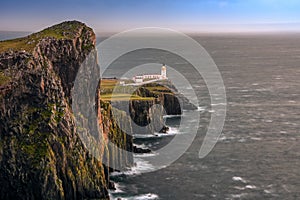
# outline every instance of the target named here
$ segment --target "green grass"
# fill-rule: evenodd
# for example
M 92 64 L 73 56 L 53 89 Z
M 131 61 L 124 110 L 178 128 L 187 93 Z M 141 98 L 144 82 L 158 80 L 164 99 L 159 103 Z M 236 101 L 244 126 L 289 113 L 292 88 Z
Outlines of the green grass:
M 120 101 L 137 100 L 152 100 L 155 98 L 151 97 L 143 97 L 135 95 L 126 94 L 122 94 L 118 93 L 119 94 L 107 94 L 101 95 L 101 100 L 108 101 Z
M 156 97 L 148 97 L 140 96 L 136 94 L 131 94 L 131 92 L 139 88 L 136 86 L 120 86 L 119 84 L 119 80 L 115 79 L 103 79 L 102 78 L 100 87 L 101 89 L 101 99 L 105 101 L 118 101 L 139 100 L 152 100 Z M 173 94 L 173 93 L 169 88 L 156 83 L 146 84 L 148 85 L 141 86 L 148 90 L 153 94 L 158 95 L 162 93 L 167 94 Z
M 3 85 L 4 85 L 10 81 L 11 79 L 11 78 L 7 76 L 6 77 L 4 73 L 0 71 L 0 86 Z
M 119 84 L 120 80 L 114 79 L 102 79 L 101 82 L 100 86 L 101 90 L 101 95 L 110 94 L 114 92 L 115 93 L 126 93 L 128 94 L 135 90 L 135 87 L 133 86 L 123 86 Z
M 114 79 L 102 79 L 101 82 L 101 88 L 109 89 L 113 89 L 118 83 L 118 80 Z
M 31 52 L 40 40 L 44 38 L 49 37 L 57 39 L 70 39 L 74 38 L 78 31 L 83 25 L 82 23 L 74 21 L 70 22 L 64 22 L 45 29 L 41 31 L 22 38 L 12 39 L 13 40 L 0 41 L 0 52 L 3 52 L 11 50 L 16 51 L 22 51 L 22 50 L 26 51 Z
M 145 88 L 151 91 L 155 91 L 166 92 L 170 93 L 172 91 L 170 89 L 160 85 L 156 85 L 158 86 L 145 86 Z

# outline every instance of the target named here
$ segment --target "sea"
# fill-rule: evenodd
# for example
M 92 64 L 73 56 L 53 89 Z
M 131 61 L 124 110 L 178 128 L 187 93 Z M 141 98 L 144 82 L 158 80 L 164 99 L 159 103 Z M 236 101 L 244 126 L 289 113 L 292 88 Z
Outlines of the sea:
M 151 154 L 134 155 L 135 165 L 126 171 L 116 172 L 111 175 L 111 179 L 115 182 L 116 190 L 110 190 L 111 199 L 144 200 L 158 199 L 165 200 L 232 199 L 300 199 L 300 125 L 299 121 L 300 117 L 300 33 L 238 33 L 210 34 L 206 33 L 189 35 L 196 41 L 201 44 L 212 58 L 218 68 L 223 80 L 226 92 L 226 118 L 222 132 L 215 146 L 207 156 L 200 159 L 198 154 L 210 122 L 212 113 L 211 99 L 205 82 L 201 76 L 197 75 L 190 65 L 185 59 L 167 51 L 151 49 L 138 50 L 122 56 L 113 63 L 110 69 L 104 72 L 103 77 L 120 77 L 134 66 L 146 63 L 165 63 L 171 67 L 182 70 L 182 74 L 191 85 L 177 88 L 197 104 L 200 109 L 193 111 L 184 110 L 182 116 L 165 116 L 166 123 L 170 128 L 169 134 L 150 135 L 142 137 L 136 136 L 134 140 L 136 146 L 152 149 Z M 197 134 L 184 153 L 172 163 L 161 168 L 146 161 L 146 157 L 155 157 L 160 149 L 170 144 L 177 135 L 188 134 L 196 130 Z M 188 123 L 181 123 L 190 113 L 188 112 L 199 112 L 200 120 L 197 126 L 192 126 Z M 168 73 L 169 79 L 174 83 L 173 75 Z M 152 71 L 158 71 L 159 67 L 154 65 Z M 3 36 L 1 32 L 0 38 L 6 38 Z M 106 39 L 99 37 L 99 41 Z

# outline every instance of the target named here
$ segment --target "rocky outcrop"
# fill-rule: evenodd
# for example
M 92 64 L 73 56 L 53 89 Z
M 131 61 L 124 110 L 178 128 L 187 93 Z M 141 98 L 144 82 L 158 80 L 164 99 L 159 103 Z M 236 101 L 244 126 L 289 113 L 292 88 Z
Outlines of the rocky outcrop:
M 163 116 L 163 109 L 161 106 L 161 102 L 158 100 L 154 99 L 150 99 L 148 100 L 130 100 L 129 102 L 125 101 L 116 101 L 112 102 L 112 106 L 117 110 L 121 110 L 126 113 L 126 115 L 130 117 L 129 119 L 130 119 L 131 130 L 130 134 L 153 134 L 159 132 L 165 131 L 167 128 L 164 123 Z
M 159 81 L 155 83 L 153 83 L 147 84 L 142 87 L 141 87 L 136 91 L 140 96 L 145 97 L 152 97 L 156 98 L 159 103 L 163 106 L 165 111 L 167 115 L 181 115 L 183 110 L 197 110 L 197 107 L 188 100 L 185 96 L 178 92 L 177 88 L 168 80 L 163 80 L 165 81 Z M 148 89 L 151 88 L 155 88 L 151 90 Z
M 87 198 L 108 199 L 107 184 L 107 178 L 104 167 L 100 159 L 95 159 L 84 147 L 77 133 L 71 106 L 72 101 L 71 94 L 77 71 L 88 55 L 93 51 L 95 43 L 95 35 L 91 29 L 82 23 L 75 21 L 71 22 L 65 22 L 25 38 L 1 43 L 0 64 L 1 77 L 6 81 L 1 81 L 0 93 L 0 199 L 83 199 Z M 27 48 L 22 48 L 25 43 Z M 100 134 L 99 139 L 104 138 Z M 96 135 L 103 133 L 92 133 Z
M 195 110 L 198 108 L 191 103 L 190 103 L 188 99 L 178 92 L 174 85 L 169 81 L 163 81 L 162 83 L 158 82 L 145 85 L 140 87 L 135 90 L 134 94 L 140 97 L 145 97 L 145 99 L 137 99 L 126 101 L 116 101 L 118 100 L 110 101 L 113 107 L 126 112 L 128 116 L 130 116 L 132 120 L 131 126 L 133 134 L 153 134 L 158 132 L 165 133 L 168 131 L 168 127 L 166 127 L 163 119 L 163 115 L 181 115 L 183 110 Z M 126 93 L 126 87 L 119 89 L 121 93 Z

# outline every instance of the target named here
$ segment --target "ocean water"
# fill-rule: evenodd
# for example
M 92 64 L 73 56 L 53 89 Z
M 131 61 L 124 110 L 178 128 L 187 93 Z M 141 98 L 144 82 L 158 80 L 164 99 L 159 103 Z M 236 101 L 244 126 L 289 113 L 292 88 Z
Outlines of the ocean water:
M 25 32 L 13 31 L 0 31 L 0 41 L 12 39 L 26 36 L 31 33 L 28 32 Z
M 116 182 L 117 190 L 111 192 L 112 199 L 162 199 L 166 200 L 197 199 L 300 199 L 300 193 L 300 134 L 299 130 L 300 108 L 300 34 L 229 34 L 225 35 L 217 34 L 214 35 L 193 35 L 193 38 L 199 42 L 205 48 L 215 61 L 223 78 L 227 95 L 227 113 L 225 125 L 217 144 L 207 157 L 198 159 L 198 153 L 207 129 L 211 114 L 212 113 L 210 99 L 205 83 L 201 77 L 195 73 L 186 61 L 168 52 L 151 49 L 129 53 L 116 60 L 103 75 L 109 77 L 118 77 L 127 71 L 133 66 L 146 63 L 164 63 L 177 69 L 192 83 L 192 87 L 180 88 L 188 97 L 194 91 L 199 97 L 199 110 L 193 112 L 201 112 L 201 119 L 198 127 L 182 124 L 183 127 L 179 130 L 180 121 L 186 116 L 184 111 L 183 117 L 173 116 L 166 117 L 167 123 L 171 128 L 171 135 L 159 135 L 159 137 L 147 136 L 136 137 L 135 143 L 141 147 L 152 148 L 153 154 L 135 156 L 136 166 L 125 172 L 112 174 L 112 179 Z M 152 172 L 146 172 L 157 167 L 145 162 L 144 156 L 156 156 L 156 151 L 170 143 L 176 134 L 186 134 L 198 128 L 197 136 L 186 152 L 175 162 L 165 168 Z M 168 74 L 171 80 L 173 74 Z M 154 72 L 160 69 L 155 67 Z
M 189 148 L 176 162 L 160 170 L 148 173 L 147 169 L 156 167 L 143 162 L 143 157 L 136 157 L 137 164 L 132 171 L 117 175 L 112 177 L 122 189 L 122 192 L 112 191 L 113 198 L 134 199 L 163 199 L 167 200 L 196 199 L 300 199 L 300 175 L 300 134 L 299 130 L 300 108 L 300 35 L 292 34 L 256 34 L 232 35 L 194 35 L 193 38 L 199 42 L 209 53 L 217 64 L 223 78 L 227 95 L 227 113 L 225 125 L 217 144 L 208 156 L 202 159 L 198 159 L 198 153 L 208 126 L 211 114 L 210 100 L 204 81 L 192 70 L 188 70 L 189 63 L 167 52 L 150 50 L 130 53 L 115 62 L 105 75 L 118 77 L 119 73 L 127 70 L 133 65 L 141 64 L 145 62 L 165 62 L 170 66 L 185 69 L 183 73 L 193 84 L 193 88 L 200 97 L 199 104 L 202 109 L 199 127 L 191 127 L 183 124 L 183 133 L 178 132 L 174 134 L 187 134 L 195 128 L 199 128 L 197 136 Z M 149 148 L 154 151 L 168 144 L 174 136 L 139 138 L 135 140 L 138 145 Z M 178 118 L 170 116 L 167 120 L 167 124 L 174 130 L 180 125 Z M 191 88 L 181 88 L 188 93 Z

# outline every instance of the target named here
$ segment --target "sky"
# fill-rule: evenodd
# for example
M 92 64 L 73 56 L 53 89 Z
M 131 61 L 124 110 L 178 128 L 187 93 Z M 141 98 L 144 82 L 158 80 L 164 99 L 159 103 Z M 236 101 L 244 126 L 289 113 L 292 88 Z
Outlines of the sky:
M 50 0 L 41 0 L 37 1 L 31 0 L 12 0 L 3 2 L 3 0 L 0 3 L 0 30 L 17 31 L 28 31 L 32 32 L 37 31 L 54 24 L 67 20 L 78 20 L 83 22 L 90 26 L 97 32 L 117 32 L 135 28 L 148 27 L 160 27 L 169 28 L 185 32 L 211 32 L 268 31 L 300 31 L 300 0 Z

